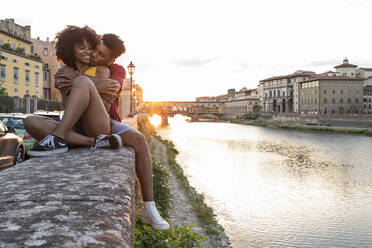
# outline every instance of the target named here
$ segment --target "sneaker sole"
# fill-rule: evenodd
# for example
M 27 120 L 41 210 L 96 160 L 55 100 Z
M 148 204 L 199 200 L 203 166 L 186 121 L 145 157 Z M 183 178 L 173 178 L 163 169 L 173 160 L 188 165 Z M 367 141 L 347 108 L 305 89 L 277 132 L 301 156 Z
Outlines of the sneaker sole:
M 68 150 L 67 146 L 66 148 L 62 148 L 54 150 L 48 151 L 31 151 L 31 150 L 26 153 L 30 156 L 37 157 L 49 156 L 61 153 L 67 152 Z
M 142 221 L 149 225 L 155 229 L 160 230 L 165 230 L 169 229 L 169 225 L 166 225 L 154 224 L 149 220 L 141 216 L 140 218 L 141 220 Z

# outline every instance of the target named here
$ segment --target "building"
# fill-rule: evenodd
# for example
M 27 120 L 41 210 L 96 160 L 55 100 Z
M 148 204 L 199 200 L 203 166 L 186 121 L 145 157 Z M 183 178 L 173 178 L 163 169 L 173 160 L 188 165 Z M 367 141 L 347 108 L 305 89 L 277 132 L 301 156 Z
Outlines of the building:
M 17 111 L 29 113 L 37 110 L 37 100 L 43 97 L 43 84 L 42 86 L 43 64 L 40 57 L 33 55 L 31 48 L 32 44 L 30 37 L 31 28 L 28 26 L 23 27 L 17 24 L 15 24 L 13 19 L 0 20 L 0 82 L 5 89 L 9 96 L 13 97 L 16 110 Z
M 300 95 L 299 99 L 300 103 L 300 114 L 306 114 L 359 114 L 363 113 L 363 78 L 358 77 L 319 75 L 317 77 L 301 82 Z
M 125 118 L 127 118 L 130 114 L 130 109 L 131 93 L 130 82 L 130 78 L 126 78 L 123 86 L 121 96 L 120 96 L 118 109 L 119 115 L 122 119 Z
M 260 81 L 259 83 L 263 89 L 258 89 L 258 95 L 262 95 L 262 112 L 292 112 L 299 113 L 299 104 L 298 100 L 299 92 L 299 86 L 300 82 L 306 80 L 315 76 L 316 74 L 311 71 L 305 71 L 299 70 L 294 73 L 287 75 L 271 77 Z
M 372 114 L 372 86 L 366 86 L 364 87 L 363 96 L 363 105 L 364 113 L 367 114 Z
M 133 101 L 134 105 L 135 113 L 139 113 L 142 112 L 143 108 L 143 89 L 138 84 L 134 84 L 133 87 L 133 94 L 134 98 Z
M 39 36 L 37 39 L 31 38 L 32 43 L 31 50 L 34 54 L 40 56 L 43 63 L 43 72 L 42 76 L 43 84 L 43 99 L 49 99 L 61 101 L 62 99 L 59 90 L 55 88 L 55 78 L 54 76 L 59 68 L 63 65 L 57 61 L 55 49 L 55 41 L 49 41 L 49 38 L 45 41 L 40 40 Z
M 246 114 L 251 113 L 255 113 L 259 111 L 259 103 L 258 90 L 256 89 L 248 89 L 244 87 L 244 88 L 239 91 L 236 92 L 234 89 L 230 89 L 230 94 L 228 94 L 228 99 L 224 104 L 224 116 L 227 118 L 238 118 Z

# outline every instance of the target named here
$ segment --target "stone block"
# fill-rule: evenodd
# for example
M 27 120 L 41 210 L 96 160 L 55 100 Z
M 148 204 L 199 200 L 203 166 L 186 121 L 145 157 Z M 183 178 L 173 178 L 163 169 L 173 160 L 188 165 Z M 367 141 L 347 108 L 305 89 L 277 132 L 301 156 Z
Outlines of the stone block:
M 74 149 L 64 154 L 40 158 L 34 158 L 0 172 L 0 247 L 133 247 L 134 226 L 135 174 L 135 157 L 134 150 L 130 148 L 122 148 L 118 150 L 106 150 Z

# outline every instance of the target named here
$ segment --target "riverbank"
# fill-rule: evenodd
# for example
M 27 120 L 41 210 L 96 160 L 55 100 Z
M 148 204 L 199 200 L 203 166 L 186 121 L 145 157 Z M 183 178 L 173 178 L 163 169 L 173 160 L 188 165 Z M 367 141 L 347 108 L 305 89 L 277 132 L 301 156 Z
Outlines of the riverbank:
M 200 242 L 205 248 L 226 247 L 230 247 L 229 243 L 229 239 L 222 228 L 215 219 L 212 209 L 207 206 L 203 201 L 203 196 L 197 193 L 194 188 L 190 186 L 186 178 L 183 174 L 181 167 L 175 162 L 174 158 L 177 152 L 170 141 L 163 140 L 159 136 L 152 138 L 152 152 L 154 161 L 163 165 L 169 176 L 169 184 L 171 197 L 172 199 L 169 214 L 169 221 L 171 226 L 191 226 L 191 231 L 192 231 L 206 238 Z
M 231 247 L 229 241 L 222 227 L 217 222 L 211 208 L 204 203 L 204 197 L 196 192 L 194 188 L 189 185 L 188 180 L 183 173 L 182 169 L 176 162 L 175 158 L 178 153 L 171 141 L 163 140 L 160 136 L 156 135 L 155 129 L 146 116 L 138 117 L 138 128 L 145 136 L 151 150 L 153 165 L 154 200 L 161 215 L 168 221 L 171 226 L 169 230 L 161 231 L 154 230 L 147 225 L 141 222 L 138 217 L 141 210 L 138 211 L 136 219 L 135 238 L 135 247 L 169 247 L 192 248 L 201 247 L 212 248 L 216 247 L 227 248 Z
M 306 131 L 329 132 L 345 134 L 361 135 L 368 136 L 372 136 L 372 130 L 370 129 L 355 128 L 347 127 L 338 127 L 320 126 L 298 125 L 291 125 L 274 122 L 262 122 L 250 120 L 230 119 L 225 119 L 224 122 L 234 123 L 239 124 L 256 126 L 276 128 Z

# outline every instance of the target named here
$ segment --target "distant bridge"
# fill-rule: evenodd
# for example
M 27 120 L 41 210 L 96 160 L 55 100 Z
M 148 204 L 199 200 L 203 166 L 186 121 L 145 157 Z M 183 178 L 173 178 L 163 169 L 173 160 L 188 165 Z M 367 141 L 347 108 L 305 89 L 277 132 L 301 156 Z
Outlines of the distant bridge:
M 221 118 L 223 115 L 224 102 L 198 102 L 184 101 L 172 102 L 144 102 L 144 109 L 151 117 L 154 113 L 162 117 L 162 125 L 168 125 L 168 117 L 172 117 L 177 114 L 183 115 L 191 117 L 191 121 L 198 121 L 200 118 L 217 119 Z

